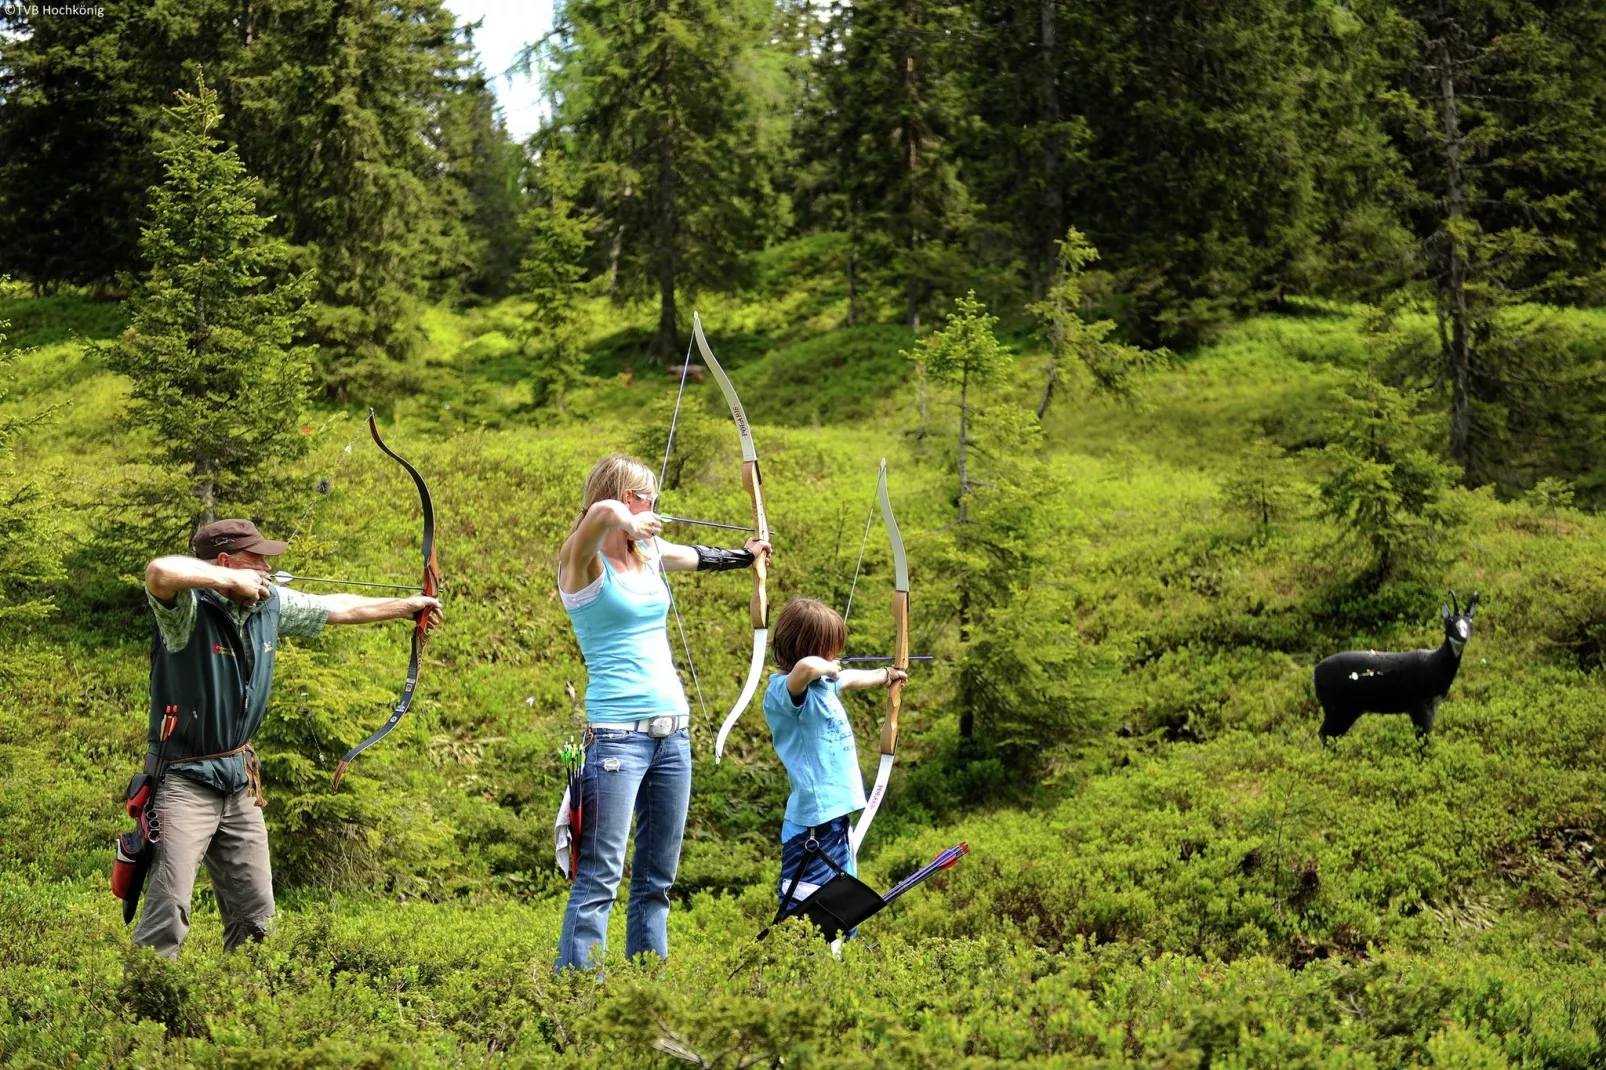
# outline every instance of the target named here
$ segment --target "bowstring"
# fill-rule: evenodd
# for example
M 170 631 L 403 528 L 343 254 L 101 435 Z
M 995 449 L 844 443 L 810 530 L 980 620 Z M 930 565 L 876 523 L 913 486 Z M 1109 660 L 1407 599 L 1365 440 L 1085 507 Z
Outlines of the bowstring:
M 355 432 L 344 447 L 338 460 L 327 476 L 320 480 L 316 486 L 314 495 L 294 526 L 291 535 L 286 541 L 287 548 L 293 544 L 299 532 L 319 504 L 331 493 L 334 479 L 338 474 L 340 469 L 351 454 L 357 437 Z
M 857 582 L 859 577 L 863 559 L 866 550 L 868 535 L 872 524 L 877 503 L 877 495 L 873 495 L 870 507 L 868 511 L 858 559 L 855 567 L 855 571 L 843 617 L 844 628 L 850 616 Z
M 688 349 L 683 360 L 682 373 L 672 414 L 672 418 L 658 480 L 658 489 L 661 493 L 671 451 L 673 439 L 678 422 L 678 414 L 682 401 L 695 338 L 688 340 Z
M 660 551 L 659 558 L 659 574 L 669 598 L 689 670 L 693 681 L 703 719 L 708 720 L 707 708 L 685 630 L 683 620 Z M 682 400 L 695 338 L 691 338 L 683 361 L 681 377 L 656 489 L 661 496 Z M 661 502 L 654 501 L 655 511 Z

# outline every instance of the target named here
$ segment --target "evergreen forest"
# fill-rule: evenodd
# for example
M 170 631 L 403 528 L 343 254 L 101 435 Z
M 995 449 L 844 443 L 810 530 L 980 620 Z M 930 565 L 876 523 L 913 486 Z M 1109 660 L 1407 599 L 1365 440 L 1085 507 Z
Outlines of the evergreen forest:
M 1606 2 L 1576 0 L 564 0 L 516 65 L 543 88 L 543 125 L 523 140 L 509 134 L 476 35 L 442 0 L 116 0 L 102 4 L 0 3 L 0 1065 L 23 1067 L 412 1068 L 461 1067 L 1606 1067 Z M 746 679 L 753 638 L 747 575 L 677 574 L 669 641 L 692 708 L 693 792 L 669 919 L 670 957 L 626 959 L 622 900 L 600 970 L 552 971 L 569 882 L 552 861 L 565 744 L 584 732 L 587 668 L 556 588 L 556 559 L 598 458 L 628 452 L 663 473 L 660 513 L 750 527 L 738 426 L 751 426 L 771 528 L 770 607 L 804 596 L 847 609 L 849 655 L 893 653 L 896 562 L 875 493 L 882 460 L 908 561 L 911 665 L 888 792 L 859 858 L 865 881 L 885 890 L 961 841 L 970 854 L 863 925 L 836 955 L 803 920 L 754 939 L 774 914 L 788 781 L 756 701 L 715 763 L 713 735 Z M 225 954 L 216 893 L 203 870 L 178 961 L 135 947 L 107 878 L 147 740 L 153 631 L 144 568 L 214 519 L 246 516 L 289 547 L 275 567 L 340 583 L 420 584 L 422 505 L 414 482 L 369 438 L 368 415 L 431 491 L 444 618 L 424 646 L 413 708 L 330 789 L 338 761 L 388 717 L 408 669 L 407 627 L 338 628 L 281 646 L 260 755 L 278 913 L 270 936 Z M 1327 740 L 1312 670 L 1333 653 L 1433 649 L 1476 591 L 1474 627 L 1430 734 L 1380 712 Z M 888 702 L 872 689 L 843 696 L 869 786 Z M 695 316 L 746 409 L 737 419 L 692 342 Z M 742 532 L 668 526 L 670 540 L 737 547 Z

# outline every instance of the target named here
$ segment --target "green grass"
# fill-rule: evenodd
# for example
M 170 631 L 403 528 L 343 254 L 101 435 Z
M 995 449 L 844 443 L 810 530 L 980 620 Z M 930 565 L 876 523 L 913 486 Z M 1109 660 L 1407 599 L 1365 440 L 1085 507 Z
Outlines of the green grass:
M 129 561 L 93 542 L 95 505 L 114 501 L 140 433 L 118 421 L 128 391 L 52 324 L 104 339 L 121 329 L 113 308 L 66 297 L 0 303 L 18 341 L 37 343 L 0 415 L 64 406 L 21 439 L 19 457 L 61 496 L 76 568 L 50 621 L 0 634 L 0 1061 L 19 1066 L 668 1066 L 678 1048 L 716 1065 L 879 1066 L 1601 1066 L 1606 1059 L 1605 896 L 1598 859 L 1606 829 L 1606 521 L 1461 494 L 1469 518 L 1444 575 L 1362 596 L 1363 556 L 1313 510 L 1326 391 L 1370 356 L 1358 312 L 1322 307 L 1246 321 L 1148 381 L 1133 407 L 1061 397 L 1041 444 L 1052 567 L 1015 602 L 1019 614 L 1049 613 L 1101 659 L 1101 729 L 1090 738 L 1045 739 L 1038 781 L 1020 784 L 957 740 L 954 597 L 935 576 L 952 543 L 951 398 L 930 396 L 924 438 L 905 330 L 879 325 L 831 331 L 834 294 L 787 282 L 790 265 L 831 251 L 795 248 L 759 270 L 763 300 L 705 304 L 705 325 L 754 416 L 777 546 L 770 596 L 846 600 L 879 458 L 885 456 L 911 561 L 915 646 L 940 656 L 907 687 L 893 790 L 865 848 L 866 879 L 880 888 L 962 838 L 971 857 L 869 924 L 838 962 L 793 925 L 752 942 L 773 909 L 784 782 L 758 711 L 749 711 L 717 768 L 710 742 L 746 668 L 748 585 L 744 576 L 689 576 L 675 585 L 708 708 L 695 708 L 695 788 L 665 966 L 621 962 L 623 908 L 604 977 L 550 975 L 565 886 L 550 866 L 550 827 L 561 778 L 556 748 L 575 728 L 584 669 L 553 589 L 553 555 L 574 517 L 583 473 L 601 453 L 648 444 L 677 384 L 630 352 L 652 324 L 650 309 L 591 306 L 598 378 L 558 414 L 523 410 L 517 303 L 426 315 L 428 392 L 400 402 L 386 439 L 429 476 L 438 508 L 448 621 L 430 642 L 414 713 L 330 795 L 326 781 L 338 754 L 386 716 L 406 660 L 405 628 L 346 629 L 284 649 L 263 749 L 281 918 L 267 943 L 227 957 L 204 875 L 191 938 L 176 969 L 131 953 L 106 877 L 121 791 L 142 747 L 149 628 Z M 355 412 L 321 415 L 314 454 L 289 484 L 335 479 L 284 564 L 295 572 L 405 581 L 417 572 L 414 494 L 403 473 L 369 446 Z M 1420 749 L 1403 718 L 1367 717 L 1335 747 L 1317 743 L 1310 668 L 1326 652 L 1436 644 L 1439 586 L 1484 593 L 1477 630 L 1431 746 Z M 692 461 L 665 506 L 686 516 L 746 517 L 730 420 L 712 382 L 693 388 L 682 428 Z M 1260 439 L 1285 449 L 1294 510 L 1266 530 L 1233 511 L 1221 489 Z M 891 642 L 889 557 L 877 526 L 855 594 L 851 646 L 877 651 Z M 882 705 L 856 696 L 849 708 L 869 765 Z M 1015 399 L 1035 403 L 1041 357 L 1023 339 Z M 1606 332 L 1601 318 L 1579 314 L 1577 330 Z

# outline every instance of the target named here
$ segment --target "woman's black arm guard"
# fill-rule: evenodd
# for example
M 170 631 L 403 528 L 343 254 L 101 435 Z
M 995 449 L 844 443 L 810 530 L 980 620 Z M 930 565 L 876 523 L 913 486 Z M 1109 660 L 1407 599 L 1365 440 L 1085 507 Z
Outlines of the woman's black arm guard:
M 713 548 L 701 545 L 693 545 L 698 557 L 696 571 L 718 571 L 750 568 L 754 561 L 753 553 L 745 549 L 735 549 Z

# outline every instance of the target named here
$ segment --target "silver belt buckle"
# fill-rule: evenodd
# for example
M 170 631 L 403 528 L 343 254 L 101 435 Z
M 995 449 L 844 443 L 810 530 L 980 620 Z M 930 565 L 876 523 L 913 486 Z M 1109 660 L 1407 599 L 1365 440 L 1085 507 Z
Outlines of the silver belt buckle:
M 675 730 L 675 722 L 676 718 L 672 715 L 662 715 L 649 720 L 647 732 L 650 738 L 664 738 L 672 734 Z

